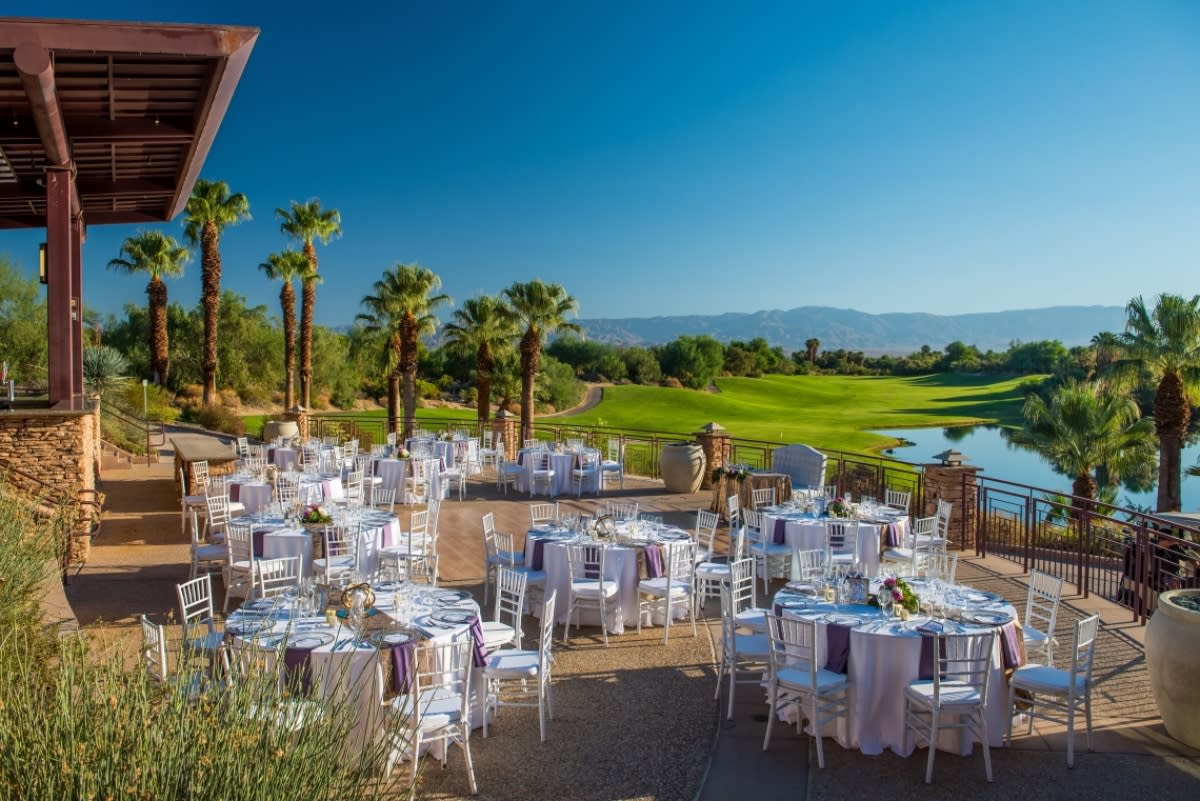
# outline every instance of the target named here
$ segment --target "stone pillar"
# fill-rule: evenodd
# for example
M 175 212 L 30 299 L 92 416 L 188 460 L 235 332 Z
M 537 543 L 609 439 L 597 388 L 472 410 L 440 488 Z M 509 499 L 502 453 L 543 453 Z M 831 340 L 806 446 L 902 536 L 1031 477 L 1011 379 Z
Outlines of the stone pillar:
M 310 430 L 308 410 L 300 404 L 289 409 L 280 419 L 287 421 L 294 421 L 297 425 L 298 431 L 298 435 L 301 441 L 307 441 L 310 437 L 309 432 Z
M 970 465 L 925 464 L 924 469 L 924 516 L 935 515 L 939 499 L 952 504 L 949 532 L 951 544 L 963 549 L 974 547 L 976 540 L 977 475 L 981 468 Z
M 504 460 L 509 461 L 515 461 L 520 444 L 517 434 L 519 419 L 500 408 L 496 413 L 492 421 L 493 443 L 498 437 L 504 445 Z
M 703 449 L 706 461 L 706 467 L 700 489 L 711 489 L 713 484 L 712 474 L 715 469 L 729 463 L 731 451 L 731 436 L 721 425 L 715 422 L 710 422 L 693 434 Z

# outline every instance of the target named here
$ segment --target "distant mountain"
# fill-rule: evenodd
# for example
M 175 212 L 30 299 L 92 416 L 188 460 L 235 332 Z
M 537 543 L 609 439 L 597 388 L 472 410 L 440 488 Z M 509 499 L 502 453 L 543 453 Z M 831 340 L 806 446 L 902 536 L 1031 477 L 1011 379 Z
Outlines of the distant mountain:
M 707 334 L 723 342 L 761 337 L 789 352 L 804 349 L 805 339 L 819 338 L 822 350 L 847 349 L 875 355 L 884 353 L 904 355 L 928 345 L 939 351 L 954 340 L 972 344 L 983 350 L 1004 350 L 1014 341 L 1058 340 L 1068 347 L 1086 344 L 1100 331 L 1123 331 L 1126 313 L 1121 306 L 1069 306 L 943 316 L 923 313 L 870 314 L 853 310 L 811 306 L 790 309 L 714 315 L 691 315 L 644 318 L 599 318 L 578 320 L 588 339 L 620 345 L 646 346 L 665 343 L 682 335 Z

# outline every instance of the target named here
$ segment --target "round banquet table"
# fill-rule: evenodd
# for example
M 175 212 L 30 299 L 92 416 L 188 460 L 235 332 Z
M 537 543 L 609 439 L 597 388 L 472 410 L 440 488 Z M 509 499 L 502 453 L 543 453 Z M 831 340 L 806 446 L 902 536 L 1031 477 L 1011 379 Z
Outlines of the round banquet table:
M 895 618 L 884 623 L 877 608 L 862 605 L 817 603 L 805 608 L 779 607 L 781 603 L 795 603 L 795 597 L 785 588 L 775 596 L 775 605 L 782 615 L 817 620 L 817 663 L 825 666 L 828 655 L 828 625 L 823 616 L 829 614 L 848 615 L 862 622 L 850 631 L 847 673 L 850 684 L 850 713 L 849 726 L 843 721 L 830 722 L 823 734 L 835 737 L 844 748 L 858 748 L 863 754 L 876 755 L 888 749 L 905 758 L 915 750 L 913 743 L 906 752 L 904 745 L 904 688 L 918 678 L 922 637 L 916 629 L 927 617 L 914 615 L 906 625 Z M 996 632 L 986 706 L 986 716 L 990 746 L 1002 746 L 1008 707 L 1005 668 L 1018 666 L 1023 660 L 1023 650 L 1015 643 L 1008 653 L 1020 655 L 1010 659 L 1002 641 L 1005 627 L 976 626 L 946 621 L 946 633 Z M 939 734 L 938 749 L 968 756 L 976 741 L 964 730 L 950 730 Z M 1009 616 L 1018 644 L 1020 635 L 1015 608 L 1002 600 L 972 605 L 964 601 L 964 608 L 986 609 Z M 784 718 L 794 720 L 794 708 L 781 709 Z M 915 581 L 912 588 L 919 596 L 924 586 Z M 976 592 L 960 586 L 957 591 Z
M 347 751 L 357 750 L 370 738 L 377 739 L 385 736 L 382 701 L 387 683 L 382 670 L 380 652 L 370 642 L 356 642 L 352 631 L 340 623 L 332 627 L 327 624 L 324 615 L 301 617 L 284 601 L 262 613 L 248 610 L 245 606 L 231 614 L 226 621 L 226 635 L 233 659 L 262 658 L 270 668 L 289 642 L 305 635 L 314 635 L 325 643 L 309 651 L 308 660 L 313 690 L 319 698 L 334 701 L 349 699 L 356 709 L 354 728 L 345 735 Z M 413 590 L 412 618 L 405 626 L 392 625 L 410 632 L 420 639 L 449 643 L 472 637 L 472 623 L 443 627 L 428 620 L 428 613 L 440 609 L 460 609 L 478 618 L 480 611 L 477 603 L 469 597 L 454 607 L 438 604 L 435 597 L 438 590 L 421 588 Z M 471 726 L 482 727 L 486 686 L 481 669 L 473 669 L 470 688 Z M 395 593 L 384 588 L 402 585 L 380 585 L 376 590 L 376 608 L 386 617 L 396 612 Z
M 570 494 L 572 485 L 572 478 L 571 473 L 577 463 L 577 454 L 572 452 L 561 453 L 550 451 L 551 467 L 555 473 L 553 481 L 551 495 Z M 518 462 L 524 468 L 517 478 L 517 491 L 533 494 L 533 460 L 530 455 L 538 451 L 522 449 L 518 452 Z
M 272 487 L 268 483 L 252 479 L 247 476 L 231 476 L 227 481 L 227 490 L 230 500 L 242 503 L 246 514 L 253 514 L 265 509 L 270 505 L 272 496 Z
M 376 461 L 375 474 L 380 480 L 379 486 L 384 489 L 390 488 L 395 490 L 395 499 L 401 503 L 406 503 L 405 480 L 410 474 L 410 463 L 414 459 L 406 459 L 384 458 Z M 443 483 L 440 474 L 441 462 L 436 459 L 432 459 L 433 464 L 432 469 L 428 471 L 430 483 L 429 491 L 432 498 L 445 499 Z
M 791 575 L 792 580 L 800 579 L 795 553 L 804 550 L 824 550 L 826 541 L 826 524 L 830 518 L 810 518 L 803 513 L 773 508 L 762 513 L 762 525 L 765 535 L 778 541 L 778 526 L 782 523 L 784 527 L 784 541 L 794 554 Z M 846 520 L 847 528 L 856 527 L 858 534 L 856 557 L 862 571 L 868 575 L 878 575 L 880 564 L 881 542 L 885 542 L 889 525 L 899 526 L 898 535 L 902 541 L 908 530 L 908 518 L 900 518 L 893 523 L 873 520 Z
M 312 576 L 313 536 L 306 528 L 285 526 L 283 519 L 277 515 L 269 514 L 251 515 L 256 539 L 261 531 L 262 547 L 260 556 L 265 559 L 301 557 L 301 576 Z M 401 527 L 396 514 L 368 509 L 362 518 L 357 553 L 356 570 L 364 575 L 373 575 L 378 567 L 378 549 L 401 544 Z

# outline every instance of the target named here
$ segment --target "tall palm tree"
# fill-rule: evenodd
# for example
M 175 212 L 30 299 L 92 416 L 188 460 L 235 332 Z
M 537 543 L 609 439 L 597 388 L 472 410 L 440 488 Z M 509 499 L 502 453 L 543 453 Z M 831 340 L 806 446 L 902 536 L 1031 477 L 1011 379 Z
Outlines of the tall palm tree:
M 342 234 L 340 213 L 336 209 L 323 210 L 319 200 L 314 198 L 305 203 L 291 202 L 290 210 L 276 208 L 276 215 L 280 222 L 282 232 L 301 244 L 303 255 L 308 259 L 311 268 L 302 282 L 302 301 L 300 331 L 300 392 L 302 405 L 307 408 L 311 406 L 313 317 L 315 306 L 318 265 L 315 242 L 326 244 Z
M 270 254 L 265 261 L 258 266 L 270 280 L 280 280 L 283 285 L 280 292 L 280 298 L 284 343 L 285 374 L 284 409 L 291 409 L 295 403 L 295 375 L 296 365 L 295 342 L 295 292 L 293 283 L 296 279 L 305 280 L 311 269 L 311 264 L 303 254 L 297 251 L 288 249 L 280 252 Z
M 1096 372 L 1103 375 L 1111 366 L 1121 356 L 1121 338 L 1119 334 L 1107 330 L 1094 335 L 1091 339 L 1091 345 L 1096 355 Z
M 1181 466 L 1182 446 L 1191 418 L 1191 393 L 1200 388 L 1200 295 L 1188 299 L 1170 294 L 1161 294 L 1152 310 L 1148 310 L 1141 296 L 1134 299 L 1127 305 L 1126 331 L 1120 336 L 1122 355 L 1112 365 L 1113 374 L 1131 383 L 1156 382 L 1154 400 L 1154 422 L 1159 442 L 1159 465 L 1157 511 L 1173 511 L 1181 509 Z
M 556 330 L 582 332 L 580 325 L 566 320 L 568 314 L 577 313 L 577 302 L 560 284 L 548 283 L 536 279 L 525 283 L 515 283 L 503 291 L 515 326 L 521 335 L 519 342 L 522 387 L 521 440 L 533 438 L 534 389 L 542 347 L 547 336 Z
M 477 397 L 477 417 L 481 426 L 487 425 L 490 415 L 491 375 L 494 368 L 496 353 L 508 345 L 514 334 L 511 316 L 498 298 L 485 295 L 465 301 L 460 309 L 454 311 L 454 321 L 445 325 L 443 330 L 451 344 L 459 348 L 465 353 L 474 353 L 476 367 Z
M 183 266 L 190 258 L 190 252 L 172 237 L 157 230 L 140 232 L 126 239 L 119 250 L 125 258 L 113 258 L 107 267 L 132 274 L 145 273 L 151 277 L 146 289 L 148 300 L 150 367 L 156 384 L 166 387 L 169 370 L 169 346 L 167 324 L 167 311 L 168 293 L 163 278 L 180 276 L 183 272 Z
M 194 247 L 199 244 L 201 253 L 202 283 L 201 301 L 203 312 L 204 344 L 202 365 L 203 377 L 203 403 L 207 405 L 216 399 L 217 352 L 221 270 L 220 237 L 225 227 L 250 218 L 248 201 L 244 193 L 231 194 L 227 182 L 198 179 L 185 208 L 184 225 L 184 239 Z
M 1012 434 L 1012 440 L 1035 450 L 1055 467 L 1073 478 L 1072 494 L 1083 500 L 1073 502 L 1078 509 L 1093 509 L 1099 486 L 1097 471 L 1102 471 L 1106 482 L 1118 483 L 1122 477 L 1135 472 L 1154 458 L 1153 420 L 1141 418 L 1137 403 L 1125 392 L 1100 383 L 1081 383 L 1071 380 L 1055 388 L 1048 401 L 1037 394 L 1030 394 L 1024 406 L 1025 426 Z
M 403 382 L 403 436 L 410 437 L 414 426 L 416 405 L 416 378 L 419 339 L 422 334 L 432 333 L 436 329 L 437 319 L 433 313 L 438 306 L 451 301 L 446 294 L 434 294 L 441 285 L 441 279 L 430 270 L 415 264 L 397 264 L 373 284 L 374 294 L 363 298 L 362 303 L 369 311 L 359 316 L 369 330 L 385 335 L 392 354 L 389 381 L 389 426 L 395 432 L 397 418 L 394 399 L 397 385 Z
M 817 338 L 810 338 L 805 341 L 805 346 L 807 355 L 807 359 L 811 364 L 815 364 L 815 363 L 820 345 L 820 340 Z

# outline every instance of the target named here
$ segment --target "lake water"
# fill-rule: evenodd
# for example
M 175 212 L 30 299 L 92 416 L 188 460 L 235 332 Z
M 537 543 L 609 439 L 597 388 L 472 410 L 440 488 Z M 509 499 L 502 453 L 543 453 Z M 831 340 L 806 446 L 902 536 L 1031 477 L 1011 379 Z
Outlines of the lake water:
M 983 468 L 984 476 L 1012 481 L 1067 493 L 1071 490 L 1072 479 L 1058 473 L 1036 453 L 1010 443 L 998 425 L 982 425 L 940 428 L 918 428 L 881 430 L 874 433 L 916 443 L 910 446 L 895 447 L 889 455 L 909 462 L 926 463 L 935 461 L 933 455 L 952 448 L 966 455 L 968 463 Z M 1200 477 L 1190 477 L 1185 474 L 1182 480 L 1182 507 L 1185 512 L 1200 509 Z M 1156 491 L 1134 492 L 1121 487 L 1116 499 L 1121 506 L 1134 505 L 1145 508 L 1155 508 Z M 1200 453 L 1200 445 L 1184 448 L 1182 460 L 1185 469 L 1196 464 Z

